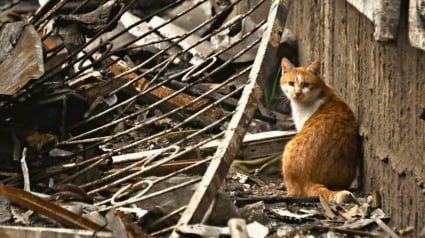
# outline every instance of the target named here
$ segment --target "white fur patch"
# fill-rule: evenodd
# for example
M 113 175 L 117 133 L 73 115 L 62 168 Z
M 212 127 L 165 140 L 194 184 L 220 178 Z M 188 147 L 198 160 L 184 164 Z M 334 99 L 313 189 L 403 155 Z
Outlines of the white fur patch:
M 323 99 L 319 99 L 309 104 L 306 104 L 300 103 L 294 100 L 291 100 L 292 115 L 297 131 L 301 130 L 304 124 L 319 107 L 323 104 L 325 100 Z
M 303 95 L 304 94 L 308 94 L 310 92 L 310 88 L 306 87 L 303 87 L 302 90 Z
M 295 82 L 299 84 L 297 85 L 302 85 L 302 84 L 304 80 L 302 74 L 298 73 L 297 73 Z
M 309 87 L 303 87 L 304 83 L 304 79 L 302 73 L 297 73 L 294 82 L 294 86 L 290 86 L 290 85 L 286 83 L 281 85 L 281 88 L 284 93 L 291 102 L 292 115 L 297 131 L 301 130 L 304 124 L 319 107 L 324 103 L 325 99 L 319 99 L 319 95 L 323 88 L 316 88 L 312 89 Z M 300 88 L 302 93 L 301 97 L 295 99 L 292 92 L 298 88 Z

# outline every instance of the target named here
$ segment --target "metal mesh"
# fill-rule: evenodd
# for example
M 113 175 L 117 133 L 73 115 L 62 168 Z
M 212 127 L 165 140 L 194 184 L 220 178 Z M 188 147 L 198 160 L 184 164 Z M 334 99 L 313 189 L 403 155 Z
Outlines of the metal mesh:
M 217 22 L 222 21 L 242 0 L 228 2 L 219 12 L 192 29 L 186 29 L 183 33 L 173 32 L 174 22 L 184 19 L 203 4 L 210 4 L 207 0 L 198 1 L 167 19 L 157 17 L 185 1 L 172 1 L 172 3 L 126 26 L 115 24 L 135 2 L 108 1 L 97 3 L 101 5 L 115 4 L 118 11 L 103 26 L 79 44 L 69 46 L 65 40 L 48 50 L 44 50 L 45 62 L 50 65 L 43 76 L 12 97 L 2 99 L 2 109 L 9 109 L 19 103 L 31 102 L 40 107 L 59 107 L 56 143 L 42 148 L 39 152 L 43 159 L 30 176 L 33 181 L 43 187 L 51 183 L 76 183 L 94 197 L 102 211 L 151 200 L 157 197 L 197 183 L 202 177 L 193 175 L 196 169 L 204 171 L 219 143 L 234 112 L 252 66 L 253 59 L 247 60 L 242 58 L 257 50 L 266 20 L 254 25 L 246 32 L 240 31 L 240 38 L 229 36 L 236 28 L 241 29 L 251 14 L 266 1 L 259 1 L 246 12 L 238 15 L 230 21 L 217 27 Z M 50 20 L 55 19 L 68 1 L 53 1 L 55 5 L 40 9 L 31 20 L 38 32 L 44 32 L 43 43 L 56 38 L 58 33 L 49 29 Z M 178 215 L 187 205 L 183 204 L 158 219 L 156 224 Z M 22 183 L 21 176 L 5 176 L 2 181 L 11 185 Z M 160 185 L 172 177 L 182 177 L 177 184 L 165 186 Z M 233 40 L 212 49 L 212 38 L 218 44 L 223 40 Z M 83 1 L 71 14 L 83 8 L 92 1 Z M 64 50 L 66 57 L 58 57 Z M 135 29 L 138 33 L 127 36 Z

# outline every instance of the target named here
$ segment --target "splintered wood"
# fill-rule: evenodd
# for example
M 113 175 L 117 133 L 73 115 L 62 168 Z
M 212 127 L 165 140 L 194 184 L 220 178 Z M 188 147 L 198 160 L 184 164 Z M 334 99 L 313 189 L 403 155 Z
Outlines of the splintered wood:
M 7 24 L 1 29 L 0 36 L 0 72 L 2 72 L 2 80 L 0 80 L 0 95 L 13 95 L 18 91 L 32 79 L 38 79 L 44 72 L 44 68 L 41 47 L 41 42 L 40 38 L 32 25 L 27 25 L 21 21 Z
M 76 228 L 92 230 L 101 231 L 101 230 L 105 231 L 107 229 L 93 222 L 50 202 L 44 200 L 25 191 L 18 189 L 6 186 L 0 183 L 0 195 L 6 198 L 11 202 L 19 205 L 24 208 L 30 209 L 38 213 L 46 216 L 58 222 L 62 225 L 69 228 Z

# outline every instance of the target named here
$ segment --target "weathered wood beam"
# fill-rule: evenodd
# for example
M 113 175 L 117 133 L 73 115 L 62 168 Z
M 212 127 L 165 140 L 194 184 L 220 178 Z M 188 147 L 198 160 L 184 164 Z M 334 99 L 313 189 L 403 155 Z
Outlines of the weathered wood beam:
M 346 0 L 373 23 L 375 28 L 374 35 L 375 40 L 380 41 L 387 41 L 391 40 L 396 39 L 399 22 L 400 14 L 400 10 L 401 0 Z
M 0 70 L 1 74 L 0 83 L 0 95 L 13 95 L 26 85 L 31 79 L 38 79 L 43 75 L 44 71 L 43 55 L 40 37 L 32 25 L 28 25 L 21 21 L 5 24 L 0 32 Z
M 248 83 L 245 87 L 238 105 L 226 131 L 222 142 L 216 151 L 208 168 L 181 217 L 176 227 L 177 228 L 182 225 L 197 223 L 201 221 L 222 182 L 225 178 L 229 168 L 241 145 L 242 139 L 253 116 L 262 95 L 263 86 L 268 76 L 272 73 L 276 65 L 272 62 L 278 62 L 277 54 L 288 11 L 290 1 L 274 0 L 272 4 L 268 17 L 267 28 L 263 35 L 253 66 L 248 79 Z M 179 237 L 175 230 L 170 237 Z
M 68 238 L 76 238 L 74 237 L 87 238 L 95 237 L 102 238 L 112 238 L 115 236 L 111 232 L 97 231 L 92 231 L 77 229 L 56 228 L 42 227 L 34 227 L 12 226 L 3 226 L 3 224 L 0 228 L 0 237 L 45 237 Z
M 420 0 L 410 0 L 409 2 L 408 27 L 409 25 L 408 31 L 408 35 L 410 44 L 414 47 L 423 50 L 425 50 L 425 25 L 423 19 L 420 14 Z

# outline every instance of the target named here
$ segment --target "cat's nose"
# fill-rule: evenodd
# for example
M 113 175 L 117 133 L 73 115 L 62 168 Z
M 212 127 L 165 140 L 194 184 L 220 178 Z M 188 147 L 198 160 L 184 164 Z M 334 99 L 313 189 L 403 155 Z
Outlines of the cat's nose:
M 301 95 L 301 91 L 295 91 L 294 93 L 294 97 L 297 98 Z

